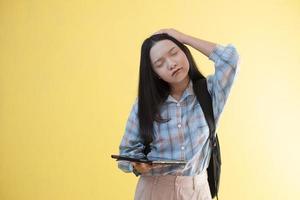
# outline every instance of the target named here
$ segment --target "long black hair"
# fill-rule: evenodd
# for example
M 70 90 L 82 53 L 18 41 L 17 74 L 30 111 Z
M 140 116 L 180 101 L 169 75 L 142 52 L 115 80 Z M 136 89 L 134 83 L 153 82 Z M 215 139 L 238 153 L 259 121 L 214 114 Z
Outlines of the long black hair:
M 153 122 L 156 121 L 162 123 L 169 121 L 171 119 L 162 119 L 159 113 L 160 107 L 167 98 L 170 93 L 171 89 L 169 83 L 159 78 L 152 68 L 150 57 L 150 50 L 155 43 L 162 40 L 170 40 L 176 44 L 185 54 L 188 60 L 189 64 L 189 68 L 188 75 L 190 79 L 193 83 L 193 88 L 199 87 L 197 80 L 201 79 L 205 79 L 204 75 L 199 71 L 195 62 L 189 50 L 185 45 L 166 33 L 162 33 L 160 34 L 155 34 L 144 40 L 141 49 L 140 65 L 139 74 L 138 99 L 138 109 L 139 129 L 140 133 L 146 144 L 150 144 L 153 139 Z M 146 149 L 146 152 L 149 152 L 149 149 Z

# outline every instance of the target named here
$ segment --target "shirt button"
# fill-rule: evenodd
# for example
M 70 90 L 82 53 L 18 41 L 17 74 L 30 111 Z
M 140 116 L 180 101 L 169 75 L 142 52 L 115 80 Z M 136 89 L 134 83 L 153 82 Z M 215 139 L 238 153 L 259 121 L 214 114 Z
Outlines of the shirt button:
M 178 128 L 182 127 L 181 126 L 180 122 L 178 125 Z
M 180 103 L 177 103 L 178 108 L 180 105 Z
M 181 150 L 184 150 L 186 148 L 183 146 L 181 146 Z

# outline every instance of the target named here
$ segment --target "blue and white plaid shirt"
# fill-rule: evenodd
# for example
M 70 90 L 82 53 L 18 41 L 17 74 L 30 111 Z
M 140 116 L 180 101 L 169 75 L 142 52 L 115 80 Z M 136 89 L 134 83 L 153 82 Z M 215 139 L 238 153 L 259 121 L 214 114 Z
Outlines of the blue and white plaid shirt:
M 192 176 L 200 173 L 208 167 L 211 153 L 209 137 L 209 127 L 206 121 L 204 114 L 198 101 L 193 91 L 192 81 L 190 80 L 188 86 L 183 93 L 179 101 L 175 100 L 170 94 L 159 111 L 163 119 L 171 118 L 170 122 L 162 123 L 153 122 L 154 132 L 153 142 L 150 144 L 151 150 L 147 156 L 149 158 L 153 157 L 158 158 L 167 159 L 184 160 L 188 161 L 188 165 L 165 166 L 161 168 L 155 168 L 146 173 L 142 174 L 146 176 L 163 175 L 173 175 Z M 208 58 L 214 62 L 215 66 L 215 73 L 206 77 L 208 90 L 212 97 L 214 117 L 217 129 L 219 119 L 229 95 L 231 89 L 239 70 L 239 55 L 235 47 L 231 43 L 226 46 L 218 44 Z M 125 132 L 119 147 L 119 154 L 128 156 L 139 157 L 144 157 L 143 151 L 144 147 L 143 141 L 140 135 L 137 114 L 138 109 L 137 98 L 133 105 L 127 121 Z M 133 172 L 137 176 L 141 174 L 136 172 L 130 162 L 126 161 L 118 161 L 118 167 L 126 173 Z

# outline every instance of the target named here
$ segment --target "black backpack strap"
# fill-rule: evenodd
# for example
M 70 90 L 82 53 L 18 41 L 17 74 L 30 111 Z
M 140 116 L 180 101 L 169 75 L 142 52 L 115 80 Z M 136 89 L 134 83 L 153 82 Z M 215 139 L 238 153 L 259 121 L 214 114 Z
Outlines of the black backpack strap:
M 207 88 L 207 84 L 206 79 L 199 79 L 194 85 L 193 83 L 193 88 L 198 101 L 200 104 L 205 116 L 205 118 L 209 127 L 210 135 L 209 133 L 210 142 L 212 149 L 211 159 L 210 160 L 208 170 L 207 168 L 208 174 L 208 179 L 212 196 L 212 199 L 215 195 L 216 196 L 218 200 L 218 193 L 220 174 L 221 169 L 220 167 L 221 163 L 221 159 L 220 148 L 218 138 L 216 131 L 215 119 L 214 118 L 212 100 L 211 96 Z
M 216 130 L 215 121 L 213 112 L 212 99 L 210 94 L 207 88 L 207 84 L 206 79 L 199 79 L 198 81 L 197 79 L 198 84 L 193 84 L 195 94 L 200 104 L 205 116 L 207 122 L 209 127 L 210 133 L 210 139 L 215 142 L 215 138 L 216 134 L 215 135 Z

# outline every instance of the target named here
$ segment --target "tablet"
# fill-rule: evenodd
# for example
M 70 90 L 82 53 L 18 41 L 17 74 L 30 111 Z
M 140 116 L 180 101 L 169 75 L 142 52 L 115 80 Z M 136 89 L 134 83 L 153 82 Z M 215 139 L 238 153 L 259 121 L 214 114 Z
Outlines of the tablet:
M 121 155 L 111 155 L 111 157 L 117 160 L 117 161 L 122 160 L 134 162 L 144 163 L 151 164 L 176 164 L 178 165 L 187 164 L 187 161 L 181 160 L 174 160 L 164 159 L 160 159 L 150 158 L 152 159 L 144 158 L 135 158 L 127 156 Z

